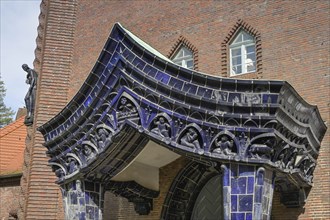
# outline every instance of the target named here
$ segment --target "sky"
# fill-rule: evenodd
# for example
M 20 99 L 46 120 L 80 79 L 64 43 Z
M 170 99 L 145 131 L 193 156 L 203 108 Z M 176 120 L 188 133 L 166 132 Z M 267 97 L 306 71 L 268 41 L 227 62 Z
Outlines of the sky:
M 0 64 L 1 79 L 4 81 L 6 90 L 5 105 L 13 110 L 17 112 L 18 108 L 25 106 L 24 98 L 30 86 L 25 83 L 26 73 L 21 67 L 25 62 L 31 68 L 33 68 L 33 62 L 35 57 L 34 52 L 36 46 L 36 42 L 38 22 L 38 18 L 40 11 L 40 6 L 41 0 L 0 0 L 1 7 L 0 16 L 1 17 L 0 32 L 1 33 L 0 42 L 1 59 Z

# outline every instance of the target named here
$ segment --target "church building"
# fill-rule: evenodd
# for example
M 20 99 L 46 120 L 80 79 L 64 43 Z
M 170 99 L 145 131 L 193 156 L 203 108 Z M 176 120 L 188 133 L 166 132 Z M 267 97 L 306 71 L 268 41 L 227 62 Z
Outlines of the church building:
M 137 1 L 41 0 L 34 66 L 23 65 L 30 87 L 26 100 L 27 112 L 25 119 L 27 135 L 21 187 L 22 197 L 18 216 L 22 219 L 50 219 L 91 220 L 103 219 L 184 220 L 245 220 L 330 219 L 330 160 L 328 124 L 329 120 L 329 82 L 330 2 L 325 0 L 311 1 Z

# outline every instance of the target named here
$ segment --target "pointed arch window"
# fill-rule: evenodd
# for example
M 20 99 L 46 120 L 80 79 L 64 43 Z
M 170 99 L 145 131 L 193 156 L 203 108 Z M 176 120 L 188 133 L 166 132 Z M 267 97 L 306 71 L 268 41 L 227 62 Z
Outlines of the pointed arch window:
M 184 46 L 181 46 L 180 48 L 174 56 L 173 55 L 172 61 L 176 64 L 189 69 L 193 69 L 194 67 L 194 61 L 193 52 Z
M 243 30 L 241 30 L 237 35 L 232 42 L 229 47 L 230 49 L 230 71 L 231 75 L 243 74 L 244 73 L 255 72 L 256 70 L 256 49 L 255 38 Z

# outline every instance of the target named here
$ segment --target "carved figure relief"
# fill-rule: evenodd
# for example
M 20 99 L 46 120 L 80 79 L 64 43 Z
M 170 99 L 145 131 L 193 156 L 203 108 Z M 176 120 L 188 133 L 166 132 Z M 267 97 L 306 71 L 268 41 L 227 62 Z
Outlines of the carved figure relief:
M 92 147 L 91 147 L 86 144 L 84 144 L 82 150 L 83 153 L 85 157 L 87 162 L 88 162 L 93 159 L 96 155 L 97 154 L 93 151 Z
M 34 113 L 36 96 L 37 83 L 38 75 L 34 69 L 29 68 L 27 64 L 23 64 L 22 67 L 22 68 L 26 73 L 27 71 L 26 82 L 26 83 L 30 85 L 30 86 L 27 93 L 25 97 L 25 102 L 27 110 L 27 115 L 26 115 L 24 123 L 27 125 L 29 125 L 33 124 Z
M 265 144 L 253 144 L 250 146 L 249 153 L 250 153 L 252 157 L 259 159 L 271 159 L 271 157 L 273 154 L 274 150 L 270 147 Z
M 67 157 L 66 162 L 65 160 L 64 164 L 66 167 L 69 174 L 73 173 L 79 169 L 78 161 L 73 157 Z
M 153 121 L 155 127 L 151 129 L 151 132 L 158 134 L 163 137 L 167 138 L 171 137 L 170 136 L 171 127 L 167 120 L 164 116 L 161 116 L 157 118 Z
M 216 153 L 227 155 L 236 155 L 236 152 L 233 152 L 237 149 L 234 149 L 234 141 L 231 139 L 230 141 L 227 135 L 221 135 L 214 141 L 215 149 L 214 148 L 213 152 Z
M 135 106 L 125 97 L 121 97 L 120 100 L 120 104 L 119 102 L 118 108 L 119 112 L 118 113 L 118 117 L 119 119 L 125 117 L 129 117 L 134 115 L 137 114 L 137 111 Z
M 95 137 L 94 141 L 96 142 L 96 146 L 100 149 L 102 149 L 108 145 L 111 141 L 112 135 L 113 134 L 106 129 L 102 127 L 101 127 L 97 129 L 95 133 Z
M 203 149 L 201 148 L 199 138 L 198 133 L 195 128 L 191 127 L 187 129 L 182 137 L 181 136 L 180 143 L 182 145 L 191 148 L 196 149 L 199 153 L 203 153 Z

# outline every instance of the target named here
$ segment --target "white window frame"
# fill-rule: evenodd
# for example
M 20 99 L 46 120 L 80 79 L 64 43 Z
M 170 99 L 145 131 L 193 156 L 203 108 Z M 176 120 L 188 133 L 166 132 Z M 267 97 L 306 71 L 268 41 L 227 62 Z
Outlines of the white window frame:
M 191 50 L 184 46 L 181 46 L 175 54 L 172 59 L 173 63 L 174 63 L 185 68 L 192 69 L 194 69 L 194 61 L 193 52 Z M 192 62 L 192 66 L 188 67 L 187 64 L 190 60 Z M 183 52 L 183 56 L 179 56 L 179 55 L 182 50 Z M 188 53 L 188 54 L 185 53 L 189 52 Z
M 251 40 L 248 40 L 237 43 L 233 43 L 229 46 L 230 56 L 230 75 L 233 76 L 249 73 L 254 72 L 256 72 L 256 57 L 255 38 L 249 34 L 242 30 L 239 33 L 232 42 L 235 42 L 238 37 L 240 37 L 244 33 L 252 38 Z M 235 56 L 237 57 L 241 57 L 241 64 L 239 65 L 233 65 L 233 58 L 232 51 L 236 49 L 240 49 L 240 56 Z M 247 50 L 246 48 L 250 46 L 254 46 L 254 50 L 253 52 L 248 54 L 254 54 L 254 60 L 248 59 L 247 56 Z M 237 73 L 233 70 L 234 66 L 241 66 L 242 69 L 241 72 Z M 252 62 L 251 61 L 253 62 L 254 69 L 252 70 L 248 70 L 248 64 Z M 246 61 L 250 60 L 249 61 L 249 62 Z

